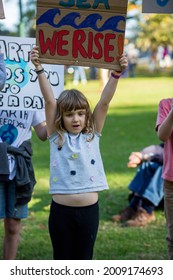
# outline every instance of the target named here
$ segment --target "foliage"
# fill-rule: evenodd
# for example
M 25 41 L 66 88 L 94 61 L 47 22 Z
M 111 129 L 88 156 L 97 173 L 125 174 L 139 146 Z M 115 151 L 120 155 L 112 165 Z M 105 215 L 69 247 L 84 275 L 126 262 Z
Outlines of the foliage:
M 139 48 L 143 51 L 150 50 L 154 50 L 160 45 L 173 45 L 173 14 L 166 15 L 152 14 L 146 14 L 144 15 L 140 13 L 141 7 L 142 0 L 128 0 L 128 12 L 136 9 L 139 10 L 139 13 L 131 16 L 131 15 L 127 16 L 127 30 L 132 28 L 130 36 L 132 36 L 131 40 L 135 40 L 138 48 Z M 4 35 L 15 35 L 20 36 L 20 26 L 23 21 L 25 28 L 25 35 L 31 37 L 35 37 L 36 21 L 35 22 L 36 14 L 36 0 L 17 0 L 18 4 L 20 17 L 20 21 L 17 25 L 17 30 L 16 34 L 9 34 L 10 31 L 4 30 Z M 130 27 L 130 24 L 133 21 L 132 27 Z M 9 2 L 13 0 L 4 0 Z M 134 22 L 136 23 L 134 27 Z
M 149 14 L 144 16 L 144 20 L 140 23 L 140 31 L 138 34 L 137 42 L 136 42 L 138 47 L 142 49 L 143 51 L 150 50 L 156 50 L 158 46 L 162 45 L 163 46 L 173 45 L 173 15 L 171 14 L 167 15 L 153 14 Z
M 19 18 L 19 21 L 12 26 L 17 28 L 16 29 L 12 34 L 11 30 L 5 30 L 2 24 L 1 32 L 1 35 L 12 36 L 23 36 L 23 34 L 20 34 L 21 30 L 20 30 L 22 23 L 24 26 L 24 32 L 26 36 L 33 37 L 35 36 L 35 28 L 36 28 L 35 24 L 36 6 L 36 0 L 16 0 L 17 2 Z M 13 0 L 11 0 L 4 0 L 4 2 L 9 2 Z M 1 28 L 1 24 L 0 26 Z
M 23 20 L 25 24 L 26 27 L 27 25 L 27 31 L 26 29 L 27 36 L 31 37 L 35 37 L 36 23 L 36 11 L 37 1 L 35 0 L 27 0 L 26 3 L 26 7 L 25 11 L 23 15 Z M 21 1 L 23 0 L 18 0 Z

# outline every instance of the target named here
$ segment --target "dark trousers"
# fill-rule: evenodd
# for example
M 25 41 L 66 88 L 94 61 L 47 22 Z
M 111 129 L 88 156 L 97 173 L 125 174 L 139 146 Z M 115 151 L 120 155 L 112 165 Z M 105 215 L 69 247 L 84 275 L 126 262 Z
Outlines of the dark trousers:
M 158 206 L 161 201 L 162 200 L 164 195 L 163 192 L 163 180 L 161 176 L 162 174 L 162 166 L 157 163 L 153 162 L 143 162 L 139 167 L 137 170 L 136 174 L 133 179 L 128 186 L 130 190 L 134 193 L 138 194 L 140 197 L 145 198 L 151 202 L 154 206 Z
M 93 250 L 98 230 L 99 220 L 99 208 L 98 203 L 89 206 L 79 207 L 74 207 L 61 205 L 57 203 L 52 200 L 50 211 L 49 220 L 49 233 L 51 238 L 53 249 L 53 258 L 56 260 L 88 260 L 92 259 L 93 255 Z
M 173 260 L 173 182 L 165 180 L 164 181 L 164 205 L 166 221 L 167 229 L 167 239 L 166 237 L 168 247 L 169 259 L 172 260 Z

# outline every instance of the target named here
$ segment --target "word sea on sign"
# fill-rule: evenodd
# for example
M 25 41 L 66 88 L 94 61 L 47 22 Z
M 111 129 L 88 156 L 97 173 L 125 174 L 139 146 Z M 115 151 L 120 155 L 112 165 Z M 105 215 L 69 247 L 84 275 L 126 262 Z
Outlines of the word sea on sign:
M 110 69 L 115 69 L 119 70 L 119 65 L 118 61 L 120 56 L 123 52 L 127 9 L 128 0 L 49 0 L 37 0 L 37 26 L 36 31 L 37 43 L 40 47 L 40 53 L 41 61 L 45 63 L 72 65 L 91 66 Z

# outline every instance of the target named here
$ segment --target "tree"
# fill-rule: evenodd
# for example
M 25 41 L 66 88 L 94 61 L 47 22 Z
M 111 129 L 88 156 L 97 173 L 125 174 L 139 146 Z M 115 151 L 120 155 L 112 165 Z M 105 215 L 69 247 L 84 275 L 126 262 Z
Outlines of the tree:
M 140 13 L 141 7 L 141 1 L 129 1 L 128 6 L 127 14 L 126 25 L 126 38 L 128 42 L 135 42 L 138 35 L 138 34 L 140 27 L 139 23 L 141 19 L 141 11 Z
M 18 8 L 18 16 L 19 20 L 17 24 L 16 25 L 16 35 L 18 36 L 22 36 L 29 35 L 30 33 L 30 31 L 35 23 L 36 7 L 36 0 L 16 0 Z M 9 3 L 14 0 L 5 0 L 5 2 L 9 2 Z
M 161 14 L 148 14 L 144 16 L 143 22 L 140 23 L 140 29 L 136 43 L 139 48 L 144 51 L 149 50 L 153 51 L 156 50 L 159 45 L 165 46 L 166 45 L 173 45 L 173 15 L 171 14 L 159 15 Z
M 26 5 L 25 12 L 23 14 L 23 19 L 26 29 L 26 34 L 30 37 L 35 37 L 36 23 L 36 9 L 37 5 L 36 0 L 26 0 Z M 18 1 L 23 1 L 21 0 L 20 0 Z

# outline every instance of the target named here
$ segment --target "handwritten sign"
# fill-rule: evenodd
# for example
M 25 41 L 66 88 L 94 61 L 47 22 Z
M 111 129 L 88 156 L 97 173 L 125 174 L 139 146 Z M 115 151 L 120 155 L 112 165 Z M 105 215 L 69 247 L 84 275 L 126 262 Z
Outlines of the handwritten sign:
M 142 12 L 145 13 L 150 13 L 167 14 L 172 14 L 173 12 L 173 0 L 143 0 L 142 5 Z
M 127 8 L 128 0 L 49 0 L 37 0 L 37 26 L 36 31 L 37 43 L 40 47 L 41 55 L 41 61 L 45 63 L 53 63 L 69 65 L 94 66 L 103 68 L 120 70 L 118 61 L 120 56 L 123 52 L 125 31 Z
M 0 19 L 4 19 L 5 18 L 4 11 L 3 4 L 2 0 L 0 0 Z
M 0 109 L 4 109 L 27 110 L 42 110 L 44 107 L 44 101 L 42 96 L 40 90 L 38 82 L 38 78 L 34 70 L 34 66 L 30 60 L 30 52 L 35 44 L 35 40 L 32 38 L 10 37 L 0 37 L 0 51 L 4 54 L 4 58 L 6 66 L 7 78 L 5 85 L 3 89 L 0 93 Z M 43 65 L 45 72 L 54 92 L 55 98 L 62 92 L 64 85 L 64 66 L 60 65 L 57 66 L 53 65 L 49 65 L 45 64 L 47 65 Z

